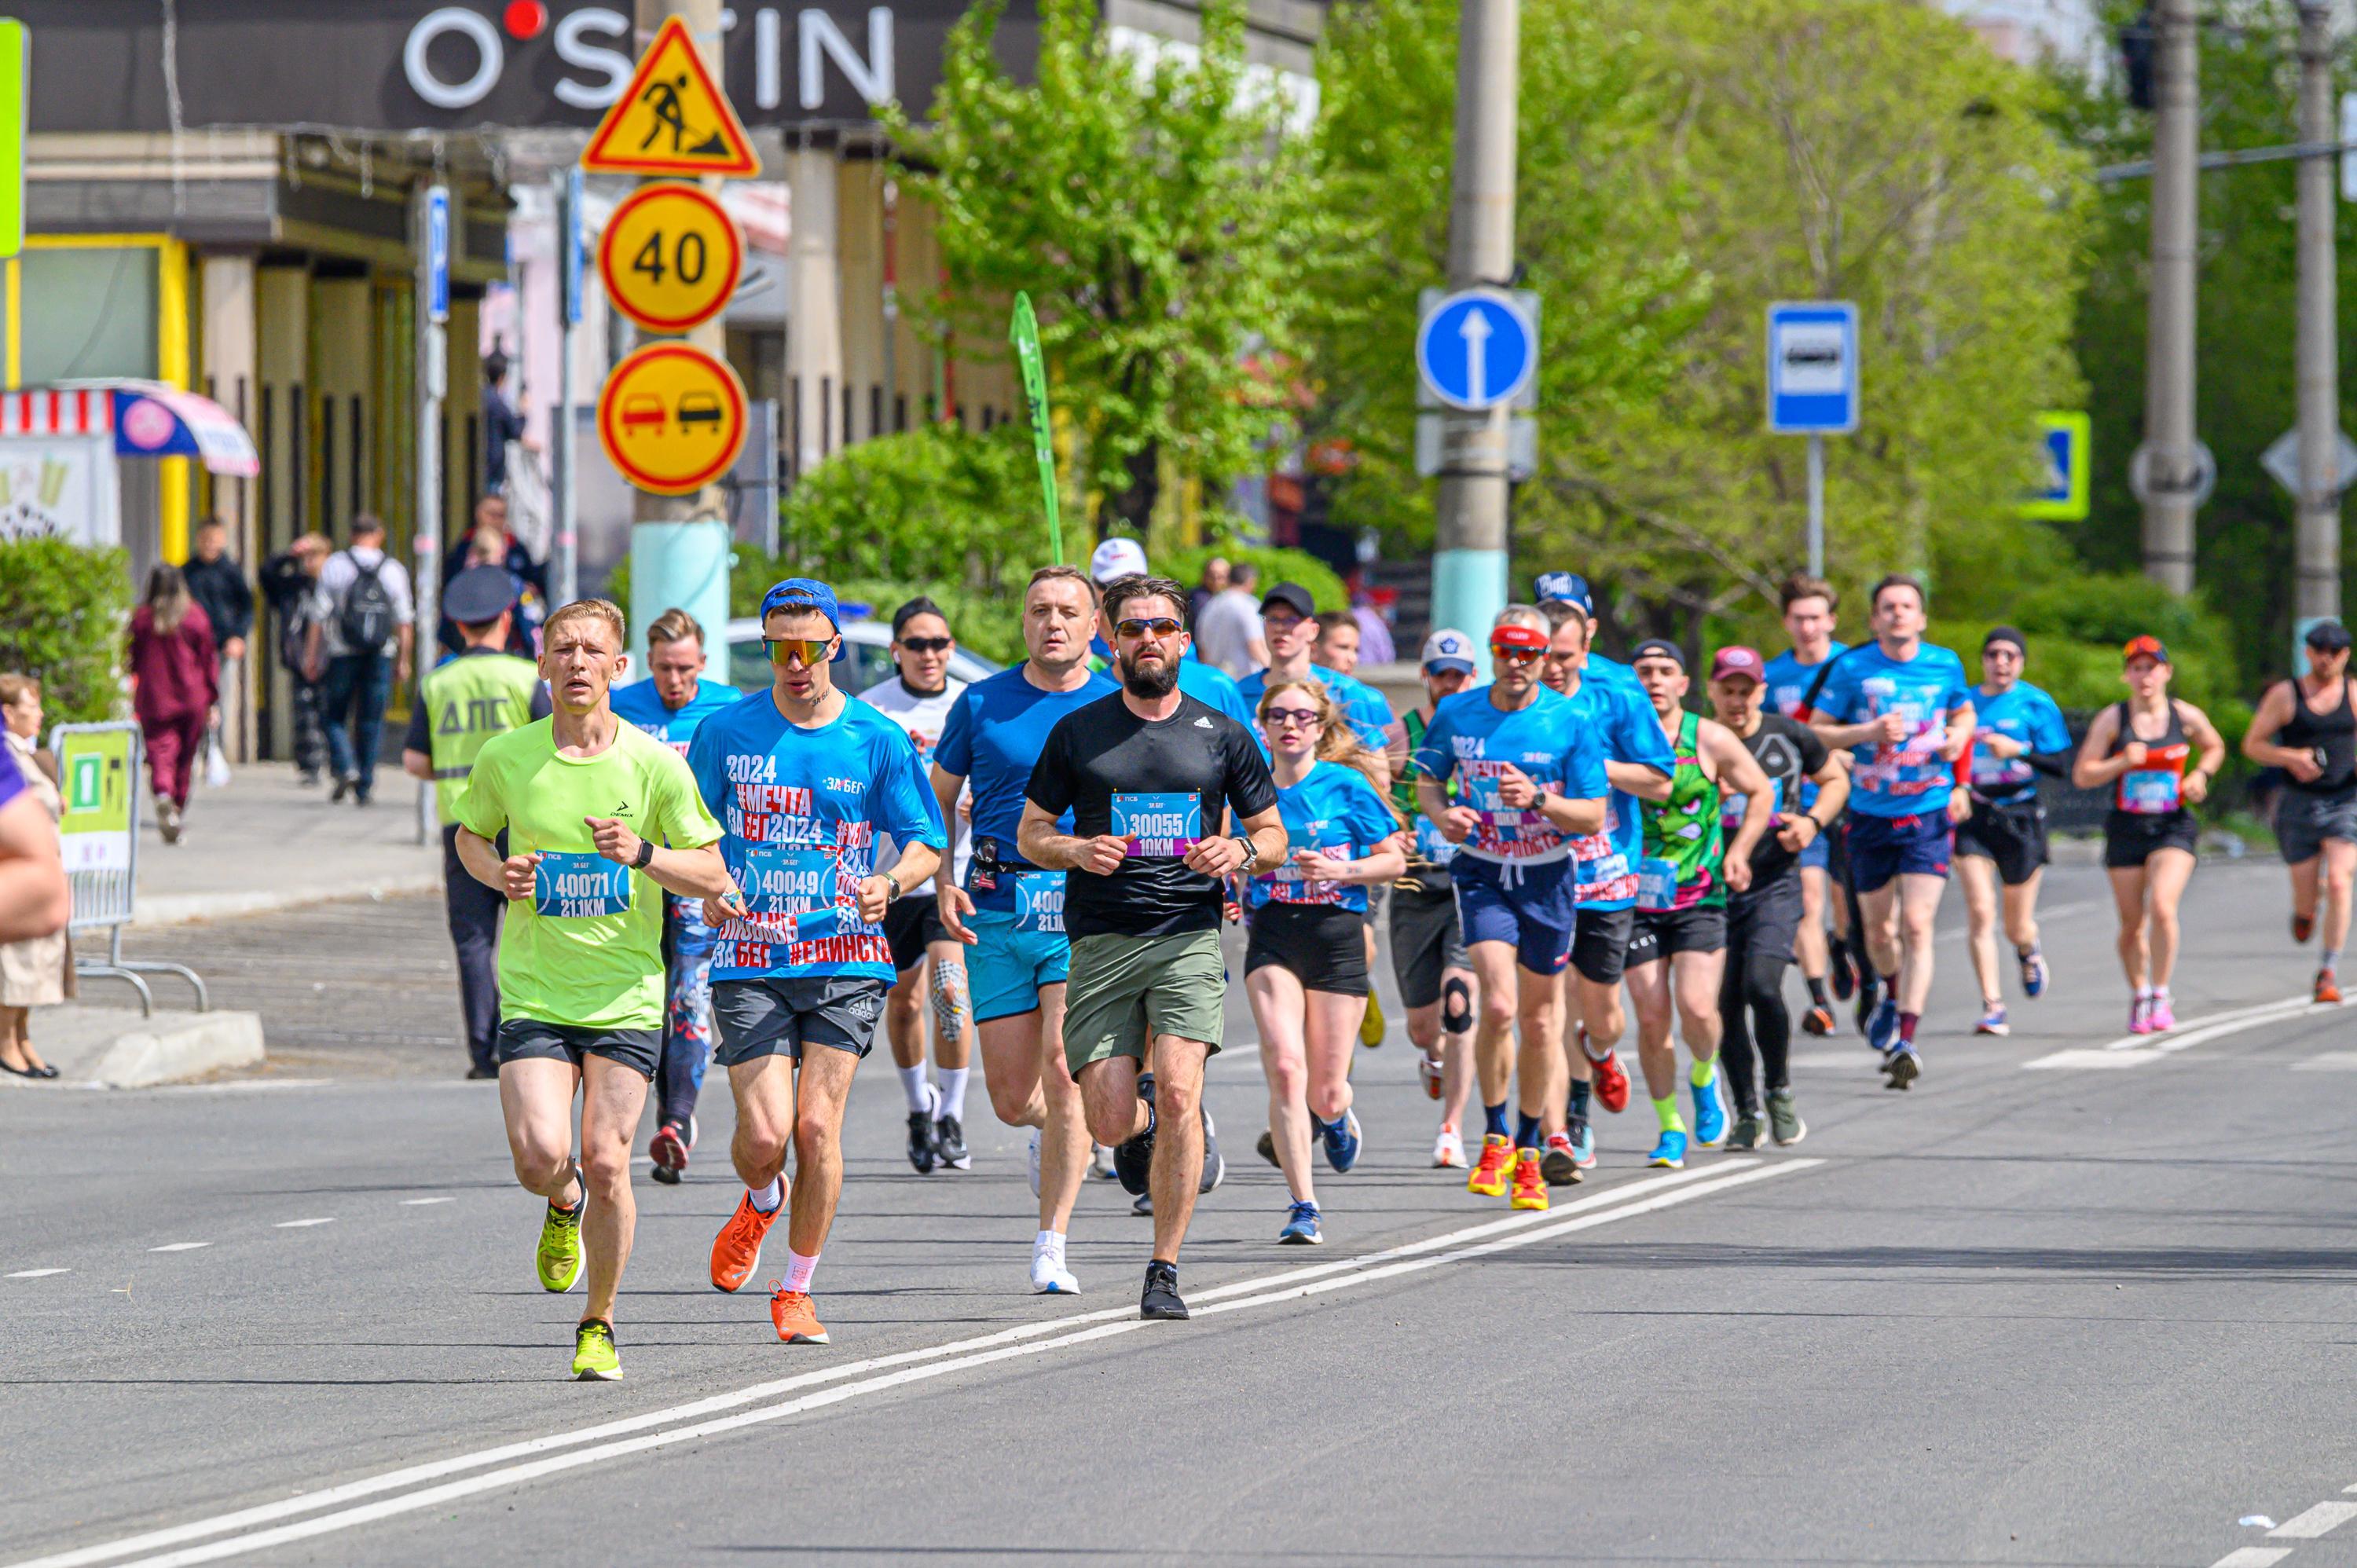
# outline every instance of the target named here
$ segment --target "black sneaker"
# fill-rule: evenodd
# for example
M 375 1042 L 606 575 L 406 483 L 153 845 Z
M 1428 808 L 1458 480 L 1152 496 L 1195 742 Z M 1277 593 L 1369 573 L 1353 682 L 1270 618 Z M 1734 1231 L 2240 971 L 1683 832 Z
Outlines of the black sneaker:
M 1272 1133 L 1265 1130 L 1260 1133 L 1255 1145 L 1257 1154 L 1273 1166 L 1282 1167 L 1275 1145 Z
M 1145 1195 L 1149 1189 L 1151 1165 L 1155 1144 L 1155 1131 L 1150 1118 L 1146 1131 L 1123 1142 L 1114 1148 L 1115 1173 L 1124 1189 L 1134 1196 Z M 1150 1073 L 1139 1074 L 1136 1086 L 1138 1096 L 1151 1110 L 1155 1102 L 1153 1077 Z
M 1870 972 L 1860 973 L 1856 991 L 1855 1018 L 1861 1036 L 1868 1033 L 1868 1022 L 1879 1004 L 1879 980 Z
M 970 1153 L 963 1135 L 962 1122 L 956 1117 L 942 1116 L 934 1122 L 934 1136 L 938 1156 L 942 1165 L 958 1170 L 970 1170 L 972 1163 Z
M 340 803 L 353 789 L 357 780 L 353 776 L 339 775 L 335 778 L 329 800 L 331 803 Z
M 1846 1002 L 1852 998 L 1859 977 L 1847 944 L 1837 941 L 1830 955 L 1829 971 L 1833 992 L 1836 1000 Z
M 1178 1289 L 1178 1271 L 1176 1265 L 1157 1260 L 1146 1266 L 1139 1316 L 1145 1320 L 1187 1320 L 1190 1314 Z
M 918 1111 L 908 1113 L 908 1132 L 907 1153 L 910 1164 L 919 1174 L 929 1174 L 934 1167 L 937 1158 L 933 1120 L 928 1112 Z

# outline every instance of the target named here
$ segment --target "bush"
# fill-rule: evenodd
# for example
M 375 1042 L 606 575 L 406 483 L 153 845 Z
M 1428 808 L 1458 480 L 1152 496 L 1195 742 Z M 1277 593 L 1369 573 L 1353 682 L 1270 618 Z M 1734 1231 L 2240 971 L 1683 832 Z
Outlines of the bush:
M 1174 552 L 1151 564 L 1157 572 L 1174 578 L 1191 590 L 1199 581 L 1203 563 L 1217 554 L 1234 564 L 1249 563 L 1258 567 L 1263 592 L 1278 582 L 1294 582 L 1308 589 L 1320 613 L 1346 610 L 1350 607 L 1349 593 L 1341 578 L 1319 558 L 1299 549 L 1250 545 L 1205 545 Z
M 1050 552 L 1029 435 L 1011 423 L 985 435 L 938 424 L 853 446 L 804 476 L 782 506 L 782 554 L 807 574 L 833 582 L 913 583 L 937 595 L 943 589 L 1011 597 L 1034 568 L 1048 562 Z M 1065 521 L 1067 555 L 1084 563 L 1089 546 L 1085 530 Z
M 120 665 L 131 598 L 127 557 L 121 549 L 87 549 L 52 535 L 0 537 L 0 671 L 30 675 L 40 680 L 48 722 L 96 722 L 116 717 L 123 703 Z

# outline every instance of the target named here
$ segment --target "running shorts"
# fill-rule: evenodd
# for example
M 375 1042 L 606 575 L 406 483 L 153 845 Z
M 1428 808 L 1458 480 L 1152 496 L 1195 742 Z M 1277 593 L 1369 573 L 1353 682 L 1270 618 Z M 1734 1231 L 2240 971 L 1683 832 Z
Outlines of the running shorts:
M 1620 983 L 1627 962 L 1635 915 L 1632 906 L 1613 909 L 1581 908 L 1577 911 L 1576 929 L 1570 962 L 1583 979 L 1597 985 L 1610 986 Z
M 1453 890 L 1445 888 L 1436 891 L 1401 886 L 1395 889 L 1390 906 L 1391 956 L 1403 1003 L 1411 1009 L 1437 1004 L 1441 1000 L 1444 972 L 1451 968 L 1469 969 L 1469 961 L 1463 943 Z
M 928 943 L 949 940 L 940 918 L 937 900 L 931 895 L 903 897 L 888 906 L 881 927 L 889 947 L 895 972 L 905 974 L 927 956 Z
M 495 1054 L 498 1064 L 528 1059 L 563 1060 L 580 1069 L 586 1056 L 599 1056 L 617 1062 L 652 1080 L 660 1058 L 662 1032 L 659 1028 L 585 1027 L 513 1016 L 502 1018 L 495 1036 Z
M 1773 975 L 1792 960 L 1794 941 L 1803 916 L 1803 891 L 1796 865 L 1740 894 L 1730 892 L 1726 908 L 1725 940 L 1730 965 L 1739 963 L 1747 974 Z
M 1723 906 L 1709 905 L 1668 911 L 1636 910 L 1625 961 L 1631 967 L 1687 952 L 1722 951 L 1727 945 L 1727 912 Z
M 888 986 L 881 980 L 854 975 L 820 975 L 801 977 L 763 976 L 716 982 L 712 1003 L 721 1041 L 713 1060 L 726 1068 L 776 1054 L 802 1061 L 806 1046 L 823 1046 L 863 1058 L 870 1051 Z
M 2036 800 L 2015 803 L 1991 803 L 1975 800 L 1971 815 L 1953 828 L 1953 852 L 1956 856 L 1975 855 L 1994 862 L 2003 886 L 2020 886 L 2049 861 L 2044 806 Z
M 2106 817 L 2104 863 L 2107 869 L 2141 868 L 2154 853 L 2166 849 L 2180 849 L 2190 854 L 2197 852 L 2199 822 L 2191 811 L 2181 807 L 2174 811 L 2151 815 L 2111 811 Z
M 1540 974 L 1560 973 L 1568 962 L 1576 918 L 1577 866 L 1570 857 L 1537 866 L 1498 866 L 1459 856 L 1451 870 L 1463 937 L 1468 946 L 1487 941 L 1507 942 L 1516 949 L 1516 962 L 1525 972 Z
M 1017 930 L 1018 917 L 1011 912 L 978 911 L 963 915 L 963 921 L 978 937 L 964 957 L 976 1023 L 1038 1011 L 1041 989 L 1067 982 L 1071 950 L 1068 938 L 1061 931 Z
M 2317 794 L 2288 788 L 2278 791 L 2275 815 L 2275 830 L 2284 862 L 2294 865 L 2317 857 L 2327 840 L 2357 841 L 2357 789 L 2337 795 Z
M 1210 929 L 1148 938 L 1101 933 L 1072 940 L 1063 1037 L 1068 1065 L 1076 1078 L 1086 1066 L 1121 1055 L 1145 1061 L 1150 1038 L 1165 1035 L 1202 1043 L 1217 1053 L 1222 1036 L 1226 973 L 1219 930 Z
M 1360 912 L 1363 926 L 1372 930 L 1380 924 L 1389 891 L 1389 885 L 1375 885 L 1366 888 L 1368 898 L 1366 908 Z
M 1364 996 L 1370 990 L 1363 924 L 1357 912 L 1334 906 L 1270 904 L 1251 914 L 1243 972 L 1273 965 L 1294 973 L 1306 990 Z
M 1854 887 L 1861 894 L 1876 892 L 1900 875 L 1926 875 L 1944 877 L 1949 874 L 1952 840 L 1949 822 L 1944 811 L 1886 817 L 1850 812 L 1846 844 Z

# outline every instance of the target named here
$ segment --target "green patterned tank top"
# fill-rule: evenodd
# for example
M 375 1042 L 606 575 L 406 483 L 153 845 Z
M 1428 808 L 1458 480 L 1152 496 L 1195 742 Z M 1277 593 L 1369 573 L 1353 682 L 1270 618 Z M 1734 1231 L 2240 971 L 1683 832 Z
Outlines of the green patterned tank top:
M 1698 755 L 1699 716 L 1690 712 L 1682 714 L 1674 749 L 1675 764 L 1671 798 L 1665 802 L 1642 801 L 1643 856 L 1640 868 L 1639 908 L 1656 912 L 1724 905 L 1726 893 L 1719 872 L 1724 850 L 1719 783 L 1706 775 Z

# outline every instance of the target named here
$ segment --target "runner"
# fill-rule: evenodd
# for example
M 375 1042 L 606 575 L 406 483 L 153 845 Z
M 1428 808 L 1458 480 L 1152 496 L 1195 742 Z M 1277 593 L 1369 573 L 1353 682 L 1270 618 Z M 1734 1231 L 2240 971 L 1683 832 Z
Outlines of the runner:
M 1095 589 L 1077 568 L 1059 565 L 1036 571 L 1022 600 L 1026 662 L 969 686 L 952 706 L 933 758 L 932 786 L 946 815 L 963 789 L 971 787 L 973 844 L 964 886 L 940 883 L 937 908 L 949 935 L 974 949 L 967 965 L 986 1088 L 997 1117 L 1007 1125 L 1030 1128 L 1031 1186 L 1040 1203 L 1030 1263 L 1030 1286 L 1037 1293 L 1077 1294 L 1081 1287 L 1066 1263 L 1066 1236 L 1091 1152 L 1079 1095 L 1064 1056 L 1063 1034 L 1070 951 L 1063 913 L 1065 875 L 1025 861 L 1017 842 L 1025 789 L 1049 733 L 1062 717 L 1119 690 L 1117 682 L 1088 669 L 1088 646 L 1097 618 Z
M 1799 857 L 1839 815 L 1849 790 L 1848 771 L 1812 729 L 1780 714 L 1765 714 L 1766 666 L 1755 650 L 1736 645 L 1719 650 L 1713 661 L 1708 690 L 1717 721 L 1739 738 L 1769 780 L 1777 814 L 1750 854 L 1751 886 L 1727 897 L 1726 967 L 1717 998 L 1723 1037 L 1719 1052 L 1736 1103 L 1736 1121 L 1727 1146 L 1749 1151 L 1760 1144 L 1761 1104 L 1753 1063 L 1754 1041 L 1765 1079 L 1768 1131 L 1781 1146 L 1797 1144 L 1806 1135 L 1788 1077 L 1791 1022 L 1783 996 L 1783 973 L 1793 954 L 1793 936 L 1803 916 Z M 1722 832 L 1737 830 L 1749 814 L 1749 797 L 1722 792 Z M 1807 810 L 1797 808 L 1805 783 L 1818 790 Z
M 703 723 L 691 744 L 689 762 L 705 801 L 726 829 L 722 845 L 734 887 L 705 912 L 720 931 L 712 972 L 715 1011 L 737 1119 L 731 1156 L 747 1190 L 713 1243 L 710 1275 L 715 1288 L 734 1293 L 756 1273 L 766 1235 L 790 1196 L 783 1171 L 789 1142 L 795 1156 L 785 1273 L 773 1289 L 771 1322 L 783 1343 L 828 1343 L 809 1293 L 841 1191 L 841 1122 L 856 1067 L 868 1052 L 894 970 L 880 923 L 891 904 L 936 873 L 950 840 L 906 732 L 833 685 L 832 664 L 844 657 L 836 597 L 824 583 L 789 577 L 765 594 L 759 615 L 774 684 Z M 892 866 L 877 865 L 878 834 L 899 846 Z
M 1253 711 L 1233 679 L 1219 667 L 1202 660 L 1192 645 L 1179 667 L 1179 690 L 1250 728 Z M 1145 549 L 1134 539 L 1116 535 L 1102 542 L 1092 554 L 1089 578 L 1101 596 L 1103 586 L 1125 576 L 1149 575 Z M 1095 669 L 1110 671 L 1113 665 L 1113 651 L 1102 629 L 1092 634 L 1088 649 Z
M 1981 655 L 1985 679 L 1973 696 L 1977 716 L 1970 772 L 1971 813 L 1955 823 L 1953 850 L 1968 910 L 1968 948 L 1984 1002 L 1975 1034 L 1999 1036 L 2009 1034 L 2002 992 L 1996 933 L 2001 897 L 2004 929 L 2016 951 L 2024 993 L 2033 1000 L 2042 994 L 2050 978 L 2034 911 L 2048 853 L 2045 811 L 2038 793 L 2037 772 L 2066 777 L 2072 742 L 2064 718 L 2049 693 L 2019 679 L 2027 658 L 2022 634 L 2010 627 L 1998 627 L 1986 636 Z
M 1602 746 L 1577 704 L 1544 686 L 1541 672 L 1549 640 L 1545 616 L 1531 606 L 1509 605 L 1491 632 L 1493 682 L 1443 700 L 1415 754 L 1419 807 L 1459 849 L 1450 866 L 1459 915 L 1481 994 L 1474 1051 L 1486 1117 L 1483 1147 L 1467 1190 L 1493 1197 L 1512 1190 L 1512 1208 L 1544 1210 L 1550 1201 L 1540 1164 L 1543 1123 L 1564 1100 L 1562 973 L 1570 958 L 1578 877 L 1572 842 L 1603 829 L 1609 785 Z M 1506 1121 L 1510 1077 L 1519 1077 L 1519 1119 L 1510 1139 Z M 1519 1054 L 1509 1048 L 1519 1022 Z
M 1883 1054 L 1889 1087 L 1904 1090 L 1921 1073 L 1915 1031 L 1932 983 L 1933 925 L 1951 856 L 1951 824 L 1971 811 L 1969 794 L 1953 789 L 1955 766 L 1970 748 L 1975 715 L 1960 659 L 1951 650 L 1922 642 L 1928 606 L 1920 582 L 1901 574 L 1878 581 L 1868 601 L 1877 639 L 1840 654 L 1815 676 L 1802 715 L 1829 746 L 1854 748 L 1847 851 L 1872 969 L 1881 978 L 1883 996 L 1868 1021 L 1868 1042 Z
M 1800 858 L 1803 908 L 1795 952 L 1812 1001 L 1802 1026 L 1810 1035 L 1829 1036 L 1834 1026 L 1833 1002 L 1858 997 L 1857 1016 L 1861 1033 L 1874 1010 L 1878 984 L 1870 967 L 1858 965 L 1853 951 L 1844 834 L 1836 830 L 1813 842 Z M 1799 721 L 1808 690 L 1826 661 L 1848 650 L 1848 645 L 1832 637 L 1837 619 L 1838 594 L 1826 580 L 1795 572 L 1780 586 L 1780 607 L 1792 647 L 1767 662 L 1768 699 L 1775 713 Z M 1803 811 L 1813 808 L 1816 785 L 1804 784 L 1799 804 Z M 1829 946 L 1825 933 L 1829 911 L 1836 940 Z M 1826 822 L 1838 825 L 1838 818 L 1828 814 Z M 1846 754 L 1836 749 L 1835 756 L 1846 762 Z
M 1028 785 L 1017 848 L 1032 865 L 1069 871 L 1065 916 L 1072 941 L 1064 1046 L 1094 1136 L 1114 1146 L 1124 1188 L 1136 1195 L 1150 1186 L 1155 1238 L 1141 1298 L 1141 1317 L 1183 1319 L 1189 1313 L 1178 1289 L 1178 1258 L 1205 1166 L 1216 1162 L 1201 1102 L 1204 1063 L 1220 1047 L 1226 978 L 1220 941 L 1223 879 L 1280 864 L 1287 848 L 1267 763 L 1247 730 L 1178 690 L 1178 670 L 1188 646 L 1182 586 L 1164 577 L 1131 576 L 1106 585 L 1103 603 L 1123 689 L 1063 717 L 1050 733 Z M 1217 832 L 1222 805 L 1233 812 L 1240 832 Z M 1067 810 L 1074 816 L 1070 834 L 1056 825 Z
M 1392 753 L 1394 806 L 1411 823 L 1406 870 L 1392 892 L 1390 919 L 1392 961 L 1412 1042 L 1419 1051 L 1418 1070 L 1427 1096 L 1442 1103 L 1442 1119 L 1431 1158 L 1435 1168 L 1462 1168 L 1466 1163 L 1460 1126 L 1473 1081 L 1474 975 L 1463 943 L 1449 867 L 1457 849 L 1417 802 L 1413 755 L 1422 743 L 1438 703 L 1468 687 L 1475 672 L 1472 642 L 1462 631 L 1446 628 L 1430 633 L 1422 648 L 1421 667 L 1427 700 L 1405 714 Z
M 968 1170 L 973 1163 L 962 1131 L 974 1038 L 963 944 L 950 935 L 940 914 L 935 879 L 930 879 L 888 908 L 884 927 L 897 976 L 886 998 L 886 1033 L 908 1109 L 907 1157 L 920 1175 L 936 1167 Z M 956 645 L 945 615 L 931 598 L 919 596 L 895 611 L 890 649 L 898 673 L 863 693 L 862 700 L 894 720 L 916 744 L 920 762 L 929 768 L 950 713 L 967 686 L 948 677 L 949 660 Z M 938 804 L 953 837 L 952 882 L 964 876 L 968 850 L 967 823 L 955 793 Z M 927 1079 L 924 1034 L 927 1011 L 932 1017 L 937 1085 Z
M 1643 857 L 1627 967 L 1628 992 L 1637 1018 L 1640 1061 L 1662 1132 L 1648 1164 L 1661 1168 L 1683 1167 L 1689 1133 L 1676 1102 L 1676 1053 L 1672 1039 L 1673 1013 L 1695 1063 L 1688 1079 L 1695 1113 L 1692 1136 L 1705 1147 L 1717 1147 L 1727 1139 L 1727 1122 L 1718 1073 L 1719 998 L 1726 964 L 1727 894 L 1752 888 L 1751 854 L 1774 823 L 1777 798 L 1773 787 L 1737 733 L 1680 706 L 1691 684 L 1680 648 L 1659 638 L 1638 645 L 1631 663 L 1674 751 L 1674 772 L 1667 802 L 1643 804 Z M 1740 794 L 1746 800 L 1731 842 L 1725 837 L 1721 797 Z
M 656 1082 L 657 1129 L 649 1144 L 652 1179 L 671 1186 L 679 1183 L 697 1138 L 695 1110 L 712 1047 L 710 969 L 716 936 L 703 918 L 701 900 L 673 897 L 665 900 L 663 947 L 666 972 L 666 1009 L 661 1063 Z M 614 690 L 613 705 L 617 715 L 684 757 L 695 729 L 705 718 L 737 702 L 741 695 L 733 687 L 702 678 L 706 660 L 703 627 L 683 610 L 673 607 L 649 624 L 647 635 L 648 678 Z
M 1407 862 L 1396 841 L 1401 827 L 1377 782 L 1374 761 L 1321 682 L 1281 680 L 1268 684 L 1256 714 L 1271 742 L 1278 804 L 1291 858 L 1245 884 L 1251 933 L 1243 969 L 1269 1090 L 1269 1133 L 1263 1151 L 1283 1170 L 1292 1202 L 1278 1241 L 1317 1245 L 1324 1236 L 1308 1160 L 1313 1122 L 1331 1170 L 1347 1174 L 1360 1156 L 1361 1135 L 1350 1079 L 1352 1051 L 1369 985 L 1361 931 L 1367 890 L 1403 874 Z
M 2097 714 L 2080 749 L 2072 777 L 2079 789 L 2110 789 L 2113 806 L 2106 818 L 2104 859 L 2119 915 L 2118 951 L 2133 993 L 2129 1026 L 2131 1034 L 2162 1033 L 2176 1026 L 2169 989 L 2179 944 L 2179 905 L 2195 865 L 2199 824 L 2190 807 L 2201 803 L 2225 758 L 2224 741 L 2201 710 L 2168 693 L 2173 668 L 2166 647 L 2157 638 L 2143 634 L 2127 641 L 2123 651 L 2129 698 Z
M 621 1377 L 612 1317 L 636 1223 L 630 1155 L 657 1061 L 664 1001 L 660 890 L 687 897 L 717 897 L 731 886 L 715 843 L 720 835 L 681 758 L 614 716 L 608 693 L 627 643 L 621 611 L 605 600 L 578 600 L 557 610 L 544 625 L 539 669 L 552 690 L 553 716 L 491 736 L 478 752 L 457 814 L 457 852 L 468 873 L 509 900 L 498 952 L 501 1011 L 498 1045 L 501 1110 L 517 1180 L 547 1203 L 535 1261 L 540 1284 L 552 1294 L 570 1291 L 587 1266 L 589 1295 L 576 1330 L 573 1376 L 599 1381 Z M 575 1090 L 580 1090 L 580 1155 L 572 1155 Z
M 1553 594 L 1541 604 L 1553 627 L 1542 679 L 1573 701 L 1605 746 L 1609 793 L 1604 829 L 1576 840 L 1573 850 L 1577 867 L 1577 919 L 1566 987 L 1575 1001 L 1573 1045 L 1566 1049 L 1570 1082 L 1563 1127 L 1547 1132 L 1542 1171 L 1551 1185 L 1568 1185 L 1597 1162 L 1589 1115 L 1591 1098 L 1614 1114 L 1626 1108 L 1631 1086 L 1616 1050 L 1627 1025 L 1620 989 L 1634 916 L 1642 831 L 1641 804 L 1669 799 L 1675 762 L 1646 692 L 1628 668 L 1592 652 L 1589 600 L 1584 580 L 1573 574 L 1553 574 L 1540 581 Z
M 2276 806 L 2274 827 L 2292 883 L 2294 942 L 2304 945 L 2316 929 L 2319 902 L 2322 902 L 2322 947 L 2313 993 L 2315 1002 L 2339 1004 L 2337 966 L 2350 928 L 2352 876 L 2357 876 L 2357 709 L 2349 675 L 2351 633 L 2338 621 L 2322 621 L 2309 628 L 2304 639 L 2308 671 L 2297 680 L 2280 682 L 2266 693 L 2241 746 L 2254 762 L 2283 769 L 2287 777 Z

